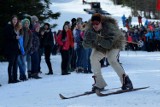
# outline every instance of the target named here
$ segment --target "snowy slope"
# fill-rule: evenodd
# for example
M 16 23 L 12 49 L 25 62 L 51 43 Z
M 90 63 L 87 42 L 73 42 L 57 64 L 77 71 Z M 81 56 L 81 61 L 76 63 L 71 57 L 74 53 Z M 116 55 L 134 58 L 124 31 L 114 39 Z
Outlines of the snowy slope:
M 64 76 L 60 75 L 61 73 L 60 65 L 61 63 L 61 55 L 52 56 L 51 60 L 54 71 L 54 75 L 50 76 L 45 75 L 48 71 L 46 64 L 43 56 L 41 65 L 42 69 L 42 79 L 38 80 L 31 79 L 25 82 L 21 82 L 16 84 L 7 84 L 7 62 L 0 63 L 0 83 L 3 85 L 0 88 L 0 107 L 159 107 L 160 105 L 159 98 L 160 100 L 160 65 L 159 67 L 160 59 L 160 52 L 142 52 L 122 51 L 120 54 L 120 63 L 121 61 L 126 72 L 130 77 L 133 83 L 134 87 L 150 86 L 150 88 L 145 90 L 117 95 L 110 96 L 102 98 L 98 97 L 95 95 L 86 96 L 68 100 L 61 100 L 58 94 L 61 93 L 67 96 L 82 93 L 91 89 L 94 80 L 90 77 L 94 74 L 78 74 L 74 72 L 70 75 Z M 57 11 L 61 11 L 63 13 L 61 17 L 55 22 L 59 24 L 58 28 L 61 28 L 64 21 L 69 20 L 74 17 L 78 17 L 80 16 L 85 19 L 83 20 L 87 20 L 91 17 L 84 12 L 83 13 L 83 8 L 89 8 L 89 5 L 82 5 L 81 0 L 53 0 L 52 9 Z M 102 72 L 105 79 L 108 84 L 107 88 L 111 88 L 120 87 L 121 85 L 118 77 L 110 66 L 105 68 L 102 68 Z M 124 12 L 126 15 L 129 15 L 129 12 L 119 6 L 115 6 L 108 0 L 95 0 L 98 1 L 103 2 L 102 8 L 107 9 L 117 20 L 119 22 L 121 21 L 120 18 Z M 135 24 L 137 20 L 135 18 L 134 22 Z M 51 19 L 50 21 L 54 23 Z
M 63 25 L 65 21 L 69 21 L 73 18 L 82 17 L 83 19 L 83 21 L 88 21 L 90 19 L 91 15 L 86 13 L 87 12 L 83 11 L 83 9 L 87 9 L 89 8 L 90 10 L 90 6 L 88 5 L 82 5 L 82 0 L 51 0 L 52 3 L 51 8 L 52 10 L 58 12 L 56 11 L 61 12 L 61 15 L 58 20 L 47 20 L 51 23 L 55 23 L 59 25 L 54 29 L 52 30 L 54 31 L 58 31 L 56 30 L 62 29 Z M 122 23 L 121 18 L 124 13 L 127 18 L 130 14 L 131 16 L 131 9 L 127 7 L 123 7 L 123 8 L 119 5 L 115 5 L 109 0 L 87 0 L 85 1 L 92 2 L 99 2 L 101 3 L 101 7 L 104 11 L 105 10 L 111 14 L 111 17 L 114 17 L 117 21 L 119 25 L 119 27 L 124 29 Z M 133 20 L 132 24 L 134 25 L 135 23 L 137 26 L 138 21 L 136 17 L 133 17 L 132 20 Z M 147 19 L 143 18 L 142 19 L 143 22 Z
M 160 100 L 160 69 L 159 64 L 160 60 L 160 56 L 159 52 L 148 53 L 146 52 L 134 52 L 128 51 L 130 52 L 121 52 L 120 60 L 123 64 L 123 66 L 128 74 L 132 80 L 134 87 L 149 86 L 151 88 L 141 91 L 127 93 L 119 95 L 115 95 L 102 98 L 98 97 L 95 95 L 86 96 L 68 100 L 61 100 L 58 95 L 60 93 L 70 96 L 71 95 L 78 94 L 91 89 L 91 85 L 93 82 L 92 77 L 91 79 L 92 74 L 78 74 L 74 72 L 71 75 L 63 76 L 60 75 L 60 55 L 54 56 L 52 58 L 52 62 L 54 70 L 54 76 L 45 76 L 44 73 L 47 72 L 47 68 L 43 58 L 42 64 L 42 68 L 43 74 L 40 75 L 44 78 L 40 80 L 29 80 L 25 82 L 21 82 L 16 84 L 7 84 L 7 63 L 0 63 L 1 69 L 0 73 L 1 77 L 0 80 L 3 86 L 0 89 L 0 94 L 1 98 L 0 103 L 0 107 L 58 107 L 136 107 L 134 106 L 143 107 L 159 107 L 160 105 L 159 98 Z M 121 85 L 119 80 L 116 74 L 110 66 L 106 68 L 102 68 L 102 72 L 104 77 L 108 84 L 108 88 L 120 87 Z
M 83 21 L 88 21 L 91 16 L 91 15 L 86 13 L 86 12 L 82 10 L 88 8 L 90 9 L 90 6 L 88 5 L 82 5 L 82 0 L 51 0 L 52 2 L 51 8 L 52 10 L 61 12 L 61 17 L 57 20 L 48 20 L 52 23 L 56 23 L 59 24 L 56 29 L 53 29 L 56 31 L 60 29 L 62 29 L 62 27 L 65 21 L 69 21 L 73 18 L 82 17 L 83 19 Z M 120 27 L 122 27 L 121 17 L 124 13 L 125 14 L 127 18 L 130 15 L 131 11 L 131 9 L 126 7 L 122 8 L 121 6 L 116 6 L 109 0 L 87 0 L 85 1 L 92 2 L 90 1 L 96 2 L 96 1 L 101 3 L 101 8 L 104 10 L 108 11 L 111 15 L 112 17 L 116 18 L 117 21 Z M 133 18 L 134 23 L 137 23 L 137 18 Z

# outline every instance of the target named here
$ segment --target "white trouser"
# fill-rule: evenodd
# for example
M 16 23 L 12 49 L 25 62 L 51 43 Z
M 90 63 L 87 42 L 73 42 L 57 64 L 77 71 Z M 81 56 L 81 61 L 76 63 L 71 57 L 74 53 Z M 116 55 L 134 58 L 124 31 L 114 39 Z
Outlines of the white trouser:
M 91 62 L 91 66 L 95 77 L 96 83 L 93 85 L 99 88 L 103 88 L 107 85 L 102 75 L 101 71 L 101 67 L 100 62 L 99 62 L 102 58 L 107 57 L 108 61 L 111 66 L 115 71 L 118 75 L 120 79 L 121 83 L 123 83 L 123 80 L 122 75 L 126 73 L 125 72 L 124 70 L 117 60 L 117 56 L 118 56 L 120 50 L 118 49 L 113 49 L 109 51 L 108 50 L 106 54 L 104 54 L 100 52 L 95 49 L 93 49 L 90 57 Z

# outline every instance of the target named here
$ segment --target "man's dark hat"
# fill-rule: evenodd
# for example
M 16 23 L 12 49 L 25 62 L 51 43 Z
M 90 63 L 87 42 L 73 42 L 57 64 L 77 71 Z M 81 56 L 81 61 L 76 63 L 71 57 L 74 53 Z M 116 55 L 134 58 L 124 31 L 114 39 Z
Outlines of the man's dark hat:
M 102 15 L 98 13 L 96 13 L 92 15 L 91 20 L 92 21 L 97 21 L 101 22 L 102 20 Z

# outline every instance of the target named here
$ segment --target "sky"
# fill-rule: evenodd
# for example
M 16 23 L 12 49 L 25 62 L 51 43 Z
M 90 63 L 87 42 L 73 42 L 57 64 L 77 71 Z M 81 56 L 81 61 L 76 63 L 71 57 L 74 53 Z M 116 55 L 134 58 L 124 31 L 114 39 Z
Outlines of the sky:
M 73 99 L 65 100 L 60 99 L 59 95 L 60 93 L 66 96 L 70 96 L 82 93 L 91 90 L 92 86 L 94 82 L 92 78 L 92 74 L 87 74 L 72 72 L 70 75 L 62 76 L 60 67 L 61 63 L 61 58 L 60 54 L 51 57 L 51 61 L 53 69 L 54 75 L 45 75 L 48 71 L 48 69 L 43 56 L 42 55 L 42 60 L 41 64 L 42 72 L 43 73 L 39 75 L 43 78 L 38 80 L 33 79 L 29 79 L 28 81 L 16 83 L 17 84 L 8 84 L 8 77 L 7 70 L 8 62 L 0 62 L 0 84 L 3 84 L 0 88 L 0 107 L 159 107 L 160 103 L 159 98 L 160 100 L 160 65 L 159 67 L 160 59 L 160 52 L 128 51 L 120 51 L 120 61 L 125 71 L 129 76 L 132 81 L 134 87 L 137 88 L 137 87 L 150 86 L 150 88 L 144 90 L 105 97 L 99 97 L 94 94 Z M 85 8 L 89 8 L 88 4 L 83 6 L 81 0 L 53 0 L 51 8 L 54 10 L 60 11 L 62 14 L 60 18 L 55 22 L 59 24 L 60 29 L 65 20 L 69 20 L 73 17 L 77 17 L 81 16 L 85 20 L 87 20 L 91 17 L 82 10 Z M 121 26 L 120 21 L 121 23 L 121 17 L 125 12 L 126 16 L 130 14 L 130 9 L 127 9 L 127 7 L 122 8 L 119 6 L 114 6 L 110 1 L 104 0 L 95 0 L 103 2 L 102 8 L 113 14 L 112 16 L 119 22 L 119 26 Z M 120 81 L 117 75 L 112 68 L 109 66 L 101 69 L 104 78 L 108 85 L 106 89 L 121 87 Z M 137 23 L 136 17 L 133 21 L 133 23 Z

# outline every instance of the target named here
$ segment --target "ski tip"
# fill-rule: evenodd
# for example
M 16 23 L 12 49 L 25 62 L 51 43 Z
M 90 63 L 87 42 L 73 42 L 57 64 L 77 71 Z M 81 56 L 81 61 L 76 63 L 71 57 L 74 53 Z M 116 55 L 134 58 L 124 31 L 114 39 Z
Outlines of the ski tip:
M 147 86 L 144 88 L 149 88 L 151 86 Z
M 145 89 L 150 87 L 151 86 L 146 86 L 146 87 L 134 88 L 137 89 Z
M 61 94 L 59 94 L 60 98 L 63 99 L 68 99 L 65 97 Z

